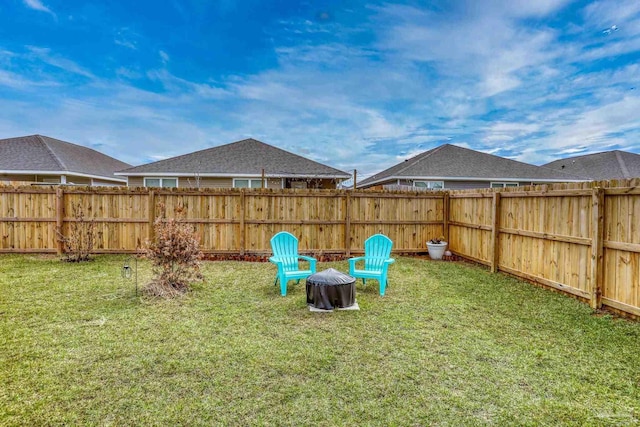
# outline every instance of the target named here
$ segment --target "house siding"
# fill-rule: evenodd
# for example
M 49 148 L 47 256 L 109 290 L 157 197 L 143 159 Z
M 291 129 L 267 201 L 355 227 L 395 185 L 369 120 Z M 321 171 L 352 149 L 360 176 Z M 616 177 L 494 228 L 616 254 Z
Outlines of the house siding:
M 490 182 L 478 181 L 449 181 L 445 180 L 444 185 L 444 189 L 458 190 L 473 189 L 477 189 L 490 188 Z
M 339 180 L 329 179 L 322 179 L 324 180 L 320 180 L 319 185 L 313 188 L 328 189 L 336 189 L 339 182 Z
M 119 182 L 105 180 L 93 179 L 93 185 L 96 186 L 125 186 L 128 184 Z
M 0 176 L 0 181 L 4 184 L 10 182 L 17 183 L 15 182 L 26 183 L 31 183 L 36 182 L 36 179 L 34 175 L 28 175 L 8 174 L 4 174 Z
M 504 180 L 498 179 L 482 181 L 475 181 L 444 180 L 444 189 L 458 190 L 473 189 L 479 189 L 490 188 L 492 182 L 505 182 Z M 379 190 L 384 188 L 386 186 L 398 186 L 398 179 L 394 179 L 365 188 Z M 403 186 L 413 187 L 413 180 L 400 180 L 400 185 Z M 531 185 L 530 181 L 525 182 L 518 182 L 519 186 Z M 424 181 L 434 181 L 431 179 L 426 179 L 425 177 Z
M 37 175 L 5 174 L 0 177 L 0 184 L 9 185 L 28 185 L 36 183 L 45 183 L 58 184 L 62 181 L 60 175 Z M 92 186 L 92 178 L 70 175 L 65 175 L 67 184 Z M 93 186 L 105 186 L 124 185 L 126 184 L 114 181 L 93 179 Z
M 279 189 L 283 187 L 282 179 L 278 178 L 269 178 L 271 179 L 267 179 L 267 188 L 274 189 Z
M 193 177 L 180 177 L 179 179 L 178 186 L 181 188 L 232 188 L 233 184 L 232 178 L 203 177 L 200 177 L 197 179 Z
M 144 185 L 144 178 L 142 177 L 128 177 L 128 187 L 134 188 L 137 187 L 143 187 Z
M 293 178 L 285 179 L 285 188 L 299 188 L 301 187 L 296 187 L 296 183 L 303 183 L 302 188 L 319 189 L 333 189 L 337 188 L 337 181 L 333 179 L 321 179 L 311 178 L 307 179 L 303 178 L 297 179 Z M 303 185 L 306 184 L 306 186 Z
M 59 175 L 23 175 L 24 179 L 29 178 L 33 178 L 32 182 L 41 183 L 60 183 L 61 181 L 61 176 Z M 71 177 L 67 176 L 67 180 Z
M 183 188 L 233 188 L 233 178 L 201 177 L 197 179 L 193 177 L 178 177 L 178 187 Z M 302 182 L 306 184 L 305 188 L 328 189 L 336 189 L 336 180 L 330 179 L 284 179 L 284 188 L 292 188 L 292 182 Z M 144 186 L 144 177 L 132 176 L 128 176 L 128 186 L 132 188 Z M 283 188 L 283 178 L 267 178 L 267 188 L 276 189 Z M 165 178 L 171 178 L 171 175 L 166 175 Z
M 66 178 L 67 183 L 69 184 L 82 185 L 91 186 L 91 178 L 82 177 L 72 176 L 67 175 Z
M 506 182 L 502 180 L 496 179 L 497 180 L 483 181 L 445 181 L 444 185 L 446 189 L 457 190 L 474 189 L 491 188 L 491 182 Z M 529 185 L 532 183 L 528 181 L 526 182 L 518 182 L 518 186 L 524 186 Z M 512 182 L 511 180 L 507 182 Z

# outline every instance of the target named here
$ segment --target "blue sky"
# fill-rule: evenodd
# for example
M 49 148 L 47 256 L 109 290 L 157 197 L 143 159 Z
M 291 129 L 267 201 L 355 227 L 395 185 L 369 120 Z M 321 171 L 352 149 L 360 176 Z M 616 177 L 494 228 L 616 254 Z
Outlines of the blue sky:
M 539 165 L 566 156 L 616 149 L 640 153 L 640 1 L 497 0 L 380 2 L 340 1 L 145 1 L 3 0 L 0 4 L 0 138 L 38 133 L 91 147 L 135 165 L 251 137 L 347 171 L 357 170 L 362 178 L 443 143 L 451 143 Z

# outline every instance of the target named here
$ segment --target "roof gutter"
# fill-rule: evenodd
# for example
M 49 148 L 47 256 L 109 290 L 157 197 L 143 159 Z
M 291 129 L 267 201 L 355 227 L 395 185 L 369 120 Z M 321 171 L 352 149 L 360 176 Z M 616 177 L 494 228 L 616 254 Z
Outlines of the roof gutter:
M 29 170 L 0 170 L 0 174 L 15 175 L 23 175 L 27 174 L 40 175 L 69 175 L 102 180 L 109 180 L 127 183 L 127 180 L 113 176 L 113 177 L 98 175 L 88 174 L 70 171 L 51 171 Z

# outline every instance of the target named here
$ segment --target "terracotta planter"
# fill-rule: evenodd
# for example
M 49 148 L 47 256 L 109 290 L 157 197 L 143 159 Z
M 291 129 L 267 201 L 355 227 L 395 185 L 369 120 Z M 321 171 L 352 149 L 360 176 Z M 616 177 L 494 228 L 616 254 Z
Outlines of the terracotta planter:
M 448 243 L 446 242 L 442 242 L 437 244 L 435 243 L 431 243 L 427 242 L 427 246 L 429 255 L 431 259 L 437 260 L 441 260 L 443 257 L 444 253 L 446 250 Z

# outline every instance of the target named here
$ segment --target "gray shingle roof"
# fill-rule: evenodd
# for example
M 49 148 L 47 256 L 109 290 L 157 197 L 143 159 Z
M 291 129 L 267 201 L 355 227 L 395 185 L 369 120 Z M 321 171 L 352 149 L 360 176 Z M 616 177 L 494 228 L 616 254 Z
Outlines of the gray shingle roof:
M 617 150 L 566 158 L 554 161 L 544 165 L 546 167 L 578 175 L 584 176 L 592 180 L 604 180 L 640 177 L 640 155 L 633 153 Z
M 447 179 L 492 180 L 517 179 L 524 181 L 571 181 L 584 180 L 581 177 L 552 169 L 533 165 L 449 144 L 445 144 L 401 162 L 358 183 L 358 187 L 370 185 L 392 179 L 434 178 Z
M 0 170 L 18 173 L 22 171 L 61 173 L 75 173 L 121 180 L 122 178 L 114 176 L 114 172 L 131 166 L 123 162 L 92 149 L 41 135 L 27 136 L 3 139 L 0 140 Z
M 243 175 L 260 175 L 263 169 L 268 176 L 293 176 L 339 178 L 349 178 L 350 174 L 278 148 L 254 139 L 246 139 L 240 141 L 195 152 L 119 171 L 117 175 L 142 175 L 147 173 L 178 174 L 188 174 Z

